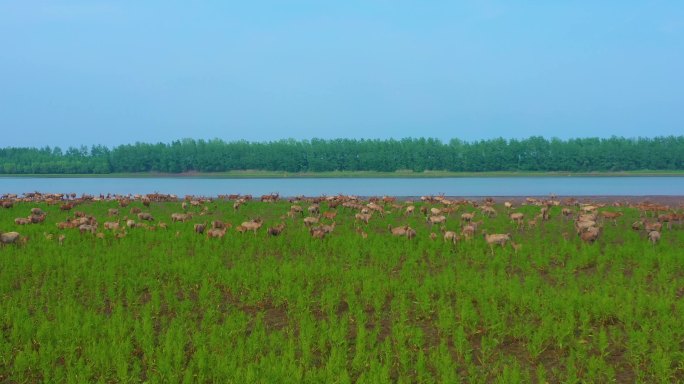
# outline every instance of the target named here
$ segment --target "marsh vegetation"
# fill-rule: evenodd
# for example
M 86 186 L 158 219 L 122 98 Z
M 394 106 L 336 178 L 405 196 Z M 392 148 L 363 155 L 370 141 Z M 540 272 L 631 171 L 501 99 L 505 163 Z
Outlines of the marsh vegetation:
M 180 201 L 160 196 L 103 199 L 32 195 L 26 198 L 7 196 L 0 211 L 0 232 L 18 232 L 19 238 L 0 247 L 0 381 L 21 382 L 498 382 L 670 382 L 684 380 L 684 235 L 681 205 L 635 204 L 584 204 L 577 200 L 469 201 L 427 197 L 413 202 L 386 199 L 360 200 L 347 197 L 259 201 L 238 196 Z M 599 235 L 591 241 L 585 241 L 581 215 L 592 215 Z M 29 224 L 15 224 L 17 218 L 29 218 Z M 658 230 L 658 241 L 648 236 Z

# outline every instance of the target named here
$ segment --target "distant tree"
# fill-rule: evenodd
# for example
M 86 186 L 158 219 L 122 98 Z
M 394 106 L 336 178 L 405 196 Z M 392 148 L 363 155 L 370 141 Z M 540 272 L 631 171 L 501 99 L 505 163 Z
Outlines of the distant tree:
M 427 170 L 477 171 L 611 171 L 645 169 L 656 170 L 684 169 L 684 136 L 674 136 L 650 138 L 582 138 L 563 140 L 557 138 L 547 139 L 538 136 L 520 140 L 501 138 L 468 142 L 454 138 L 447 143 L 431 138 L 408 138 L 397 140 L 314 139 L 298 141 L 292 139 L 261 143 L 242 141 L 226 142 L 216 139 L 206 141 L 189 139 L 157 144 L 137 143 L 110 148 L 100 145 L 89 147 L 69 147 L 64 151 L 58 147 L 30 148 L 0 148 L 0 173 L 10 174 L 33 173 L 57 173 L 166 172 L 175 173 L 192 171 L 211 172 L 237 170 L 264 170 L 293 172 L 354 171 L 395 171 L 399 169 L 410 169 L 416 172 Z

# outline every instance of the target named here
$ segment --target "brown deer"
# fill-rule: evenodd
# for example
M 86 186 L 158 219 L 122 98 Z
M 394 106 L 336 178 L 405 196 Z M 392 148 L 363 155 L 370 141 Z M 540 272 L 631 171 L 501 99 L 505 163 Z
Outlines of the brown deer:
M 171 216 L 172 223 L 173 222 L 184 222 L 190 220 L 192 217 L 192 215 L 188 213 L 189 214 L 181 213 L 173 213 Z
M 517 213 L 511 213 L 509 216 L 512 221 L 515 222 L 518 229 L 524 224 L 524 214 L 519 212 L 515 212 Z
M 617 227 L 617 219 L 622 216 L 622 212 L 614 212 L 604 211 L 600 213 L 603 218 L 607 220 L 612 220 L 615 227 L 616 225 Z
M 335 211 L 325 211 L 327 212 L 323 212 L 322 215 L 325 219 L 333 220 L 336 218 L 337 214 L 337 212 Z
M 120 227 L 120 223 L 118 222 L 105 222 L 103 223 L 104 229 L 111 230 L 118 230 Z
M 18 232 L 8 232 L 0 234 L 0 243 L 4 245 L 17 243 L 20 240 L 21 236 Z
M 658 231 L 654 230 L 648 233 L 648 238 L 651 242 L 651 243 L 655 245 L 656 243 L 660 241 L 661 235 L 662 234 Z
M 251 221 L 243 222 L 240 226 L 246 230 L 250 230 L 254 232 L 255 236 L 257 231 L 263 224 L 263 223 L 260 218 L 256 219 Z
M 406 234 L 407 226 L 392 227 L 391 224 L 388 224 L 388 229 L 390 233 L 394 236 L 405 236 Z
M 205 223 L 195 223 L 193 229 L 194 227 L 194 232 L 198 233 L 199 234 L 203 234 L 205 231 L 207 224 Z
M 493 248 L 495 245 L 499 245 L 503 248 L 507 242 L 511 240 L 510 233 L 502 234 L 489 234 L 483 230 L 483 236 L 485 240 L 489 246 L 493 255 Z
M 436 215 L 438 216 L 432 215 L 426 218 L 427 223 L 431 226 L 435 224 L 441 224 L 445 223 L 446 219 L 446 216 L 442 215 Z
M 285 227 L 285 224 L 281 222 L 280 224 L 273 227 L 269 227 L 267 230 L 268 235 L 273 236 L 278 236 L 281 234 Z
M 442 225 L 441 230 L 443 234 L 443 238 L 444 242 L 450 242 L 455 245 L 460 239 L 460 238 L 456 232 L 445 229 L 447 228 L 443 226 Z
M 590 227 L 580 234 L 580 237 L 584 242 L 591 243 L 595 242 L 598 238 L 602 230 L 598 227 Z
M 226 233 L 226 228 L 212 228 L 208 230 L 207 230 L 206 234 L 208 238 L 222 238 Z
M 366 224 L 368 224 L 372 216 L 370 213 L 358 213 L 356 214 L 355 215 L 355 219 L 358 220 L 362 221 Z
M 137 216 L 139 220 L 150 221 L 154 221 L 154 220 L 153 216 L 149 213 L 145 212 L 142 212 L 137 214 Z

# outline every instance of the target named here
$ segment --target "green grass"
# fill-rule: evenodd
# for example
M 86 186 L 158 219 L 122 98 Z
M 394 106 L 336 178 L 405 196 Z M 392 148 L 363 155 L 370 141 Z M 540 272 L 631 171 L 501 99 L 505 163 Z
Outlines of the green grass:
M 149 172 L 133 173 L 87 174 L 0 174 L 0 177 L 25 177 L 70 178 L 155 178 L 159 177 L 178 178 L 292 178 L 450 178 L 473 177 L 556 177 L 560 176 L 583 177 L 612 177 L 645 176 L 672 176 L 679 177 L 684 176 L 684 170 L 649 170 L 627 171 L 581 172 L 574 172 L 514 171 L 472 172 L 427 171 L 421 172 L 414 172 L 410 170 L 403 170 L 392 172 L 362 171 L 301 172 L 296 173 L 271 171 L 247 170 L 243 171 L 213 172 L 194 172 L 174 174 Z
M 500 205 L 498 217 L 483 220 L 488 233 L 509 232 L 524 247 L 517 253 L 509 247 L 490 250 L 481 236 L 453 245 L 429 238 L 430 229 L 421 215 L 406 217 L 397 210 L 360 227 L 369 235 L 365 240 L 355 230 L 354 211 L 339 209 L 336 231 L 323 240 L 312 239 L 299 219 L 284 219 L 287 226 L 281 237 L 268 237 L 264 229 L 279 222 L 291 205 L 285 201 L 273 204 L 249 202 L 236 213 L 229 202 L 209 202 L 209 212 L 186 223 L 171 223 L 170 213 L 181 212 L 180 203 L 155 203 L 147 210 L 170 227 L 165 230 L 128 229 L 126 238 L 118 239 L 106 230 L 104 239 L 73 230 L 57 231 L 55 224 L 70 215 L 51 205 L 21 203 L 0 212 L 0 231 L 16 230 L 29 238 L 27 245 L 0 248 L 0 382 L 383 382 L 675 382 L 684 380 L 684 230 L 679 226 L 663 230 L 662 242 L 654 246 L 628 227 L 640 215 L 636 209 L 625 208 L 617 226 L 605 222 L 603 235 L 594 245 L 583 244 L 574 234 L 571 222 L 560 220 L 560 206 L 552 209 L 552 220 L 532 229 L 517 232 Z M 235 225 L 259 215 L 266 224 L 256 235 L 230 230 L 223 239 L 210 239 L 192 232 L 193 223 L 222 219 Z M 74 208 L 107 222 L 107 209 L 117 207 L 115 202 L 85 203 Z M 25 217 L 34 205 L 49 212 L 46 222 L 17 228 L 14 217 Z M 410 224 L 419 234 L 414 240 L 391 237 L 386 225 Z M 478 209 L 467 205 L 448 217 L 447 229 L 460 230 L 459 213 Z M 516 208 L 530 218 L 539 213 L 539 207 L 523 206 Z M 63 246 L 43 234 L 67 234 Z M 129 211 L 121 208 L 120 220 Z

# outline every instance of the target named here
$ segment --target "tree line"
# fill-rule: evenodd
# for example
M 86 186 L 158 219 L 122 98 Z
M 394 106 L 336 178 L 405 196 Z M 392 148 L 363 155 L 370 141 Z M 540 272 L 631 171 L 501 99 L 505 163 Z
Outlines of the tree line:
M 435 170 L 471 172 L 498 171 L 562 171 L 577 172 L 645 170 L 684 170 L 684 135 L 652 138 L 580 138 L 564 140 L 553 138 L 533 137 L 519 140 L 502 138 L 467 142 L 456 138 L 446 142 L 431 138 L 408 138 L 397 140 L 336 139 L 288 140 L 261 142 L 183 139 L 169 143 L 140 143 L 121 145 L 111 148 L 101 145 L 86 147 L 62 149 L 58 147 L 20 148 L 9 147 L 0 149 L 0 174 L 94 174 L 152 172 L 174 173 L 191 172 L 216 172 L 238 170 L 256 170 L 298 172 L 348 171 L 383 171 L 412 170 L 416 172 Z

